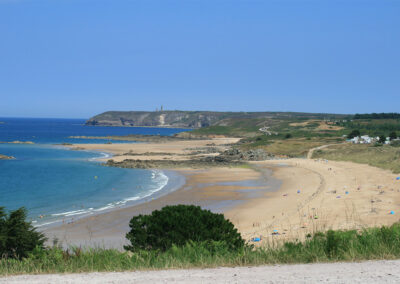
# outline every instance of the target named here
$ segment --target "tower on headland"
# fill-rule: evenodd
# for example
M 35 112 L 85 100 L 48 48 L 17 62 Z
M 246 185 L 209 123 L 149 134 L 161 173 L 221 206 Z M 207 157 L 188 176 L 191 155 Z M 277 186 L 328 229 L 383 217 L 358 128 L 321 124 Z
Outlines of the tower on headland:
M 163 110 L 163 106 L 161 105 L 160 111 L 162 112 Z

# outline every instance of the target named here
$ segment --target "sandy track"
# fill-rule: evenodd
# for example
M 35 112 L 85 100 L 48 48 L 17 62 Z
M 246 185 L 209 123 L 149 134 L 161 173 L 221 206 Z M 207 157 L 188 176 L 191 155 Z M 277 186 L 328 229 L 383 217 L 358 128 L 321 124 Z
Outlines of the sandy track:
M 167 283 L 171 282 L 180 283 L 316 283 L 320 282 L 329 283 L 400 283 L 400 277 L 399 260 L 393 261 L 374 261 L 358 263 L 303 264 L 295 265 L 285 265 L 250 267 L 222 268 L 210 269 L 175 270 L 153 271 L 125 272 L 97 273 L 73 274 L 33 275 L 29 275 L 0 278 L 0 283 L 102 283 Z
M 313 155 L 313 154 L 315 151 L 324 149 L 334 145 L 339 145 L 344 143 L 337 143 L 335 144 L 330 144 L 324 145 L 310 149 L 307 155 L 307 159 L 311 159 Z

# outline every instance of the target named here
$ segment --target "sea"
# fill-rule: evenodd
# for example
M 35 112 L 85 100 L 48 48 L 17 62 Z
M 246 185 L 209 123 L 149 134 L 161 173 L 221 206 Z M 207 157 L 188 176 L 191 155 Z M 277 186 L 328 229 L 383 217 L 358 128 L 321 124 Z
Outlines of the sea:
M 38 227 L 65 222 L 72 222 L 78 218 L 143 201 L 158 195 L 167 188 L 172 189 L 171 183 L 179 184 L 183 179 L 171 172 L 156 170 L 128 169 L 105 167 L 97 159 L 111 157 L 111 154 L 97 151 L 75 151 L 59 145 L 63 143 L 104 143 L 110 141 L 102 139 L 83 139 L 69 138 L 73 136 L 100 136 L 139 134 L 150 135 L 172 135 L 189 129 L 141 127 L 115 127 L 85 126 L 85 119 L 49 119 L 27 118 L 0 118 L 0 142 L 25 141 L 30 141 L 35 144 L 22 144 L 0 143 L 0 154 L 16 157 L 14 160 L 0 160 L 0 207 L 5 207 L 6 211 L 14 210 L 24 206 L 28 211 L 28 220 Z M 112 141 L 112 143 L 128 143 L 128 141 Z

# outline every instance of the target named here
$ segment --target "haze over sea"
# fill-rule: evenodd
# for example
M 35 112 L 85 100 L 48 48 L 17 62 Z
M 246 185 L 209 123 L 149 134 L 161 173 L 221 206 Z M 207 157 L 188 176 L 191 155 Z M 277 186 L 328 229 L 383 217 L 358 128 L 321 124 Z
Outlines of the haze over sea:
M 179 180 L 179 178 L 161 171 L 104 167 L 95 158 L 108 157 L 108 153 L 84 151 L 74 151 L 55 144 L 66 143 L 104 143 L 108 140 L 96 139 L 73 139 L 69 136 L 96 136 L 142 134 L 172 135 L 187 129 L 129 127 L 104 127 L 84 126 L 85 120 L 81 119 L 52 119 L 0 118 L 0 136 L 0 142 L 25 141 L 31 141 L 36 144 L 12 144 L 4 143 L 0 144 L 0 154 L 14 156 L 16 160 L 0 160 L 0 205 L 10 210 L 25 206 L 28 210 L 30 219 L 38 226 L 64 221 L 69 222 L 74 218 L 121 206 L 149 197 L 164 188 L 170 179 Z M 115 143 L 125 143 L 123 140 Z

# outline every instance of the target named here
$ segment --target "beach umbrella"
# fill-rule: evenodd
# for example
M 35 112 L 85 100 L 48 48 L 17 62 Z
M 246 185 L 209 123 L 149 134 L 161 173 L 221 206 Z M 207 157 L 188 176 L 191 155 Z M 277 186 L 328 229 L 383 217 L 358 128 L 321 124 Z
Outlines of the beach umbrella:
M 393 215 L 396 213 L 394 211 L 390 211 L 390 214 Z

